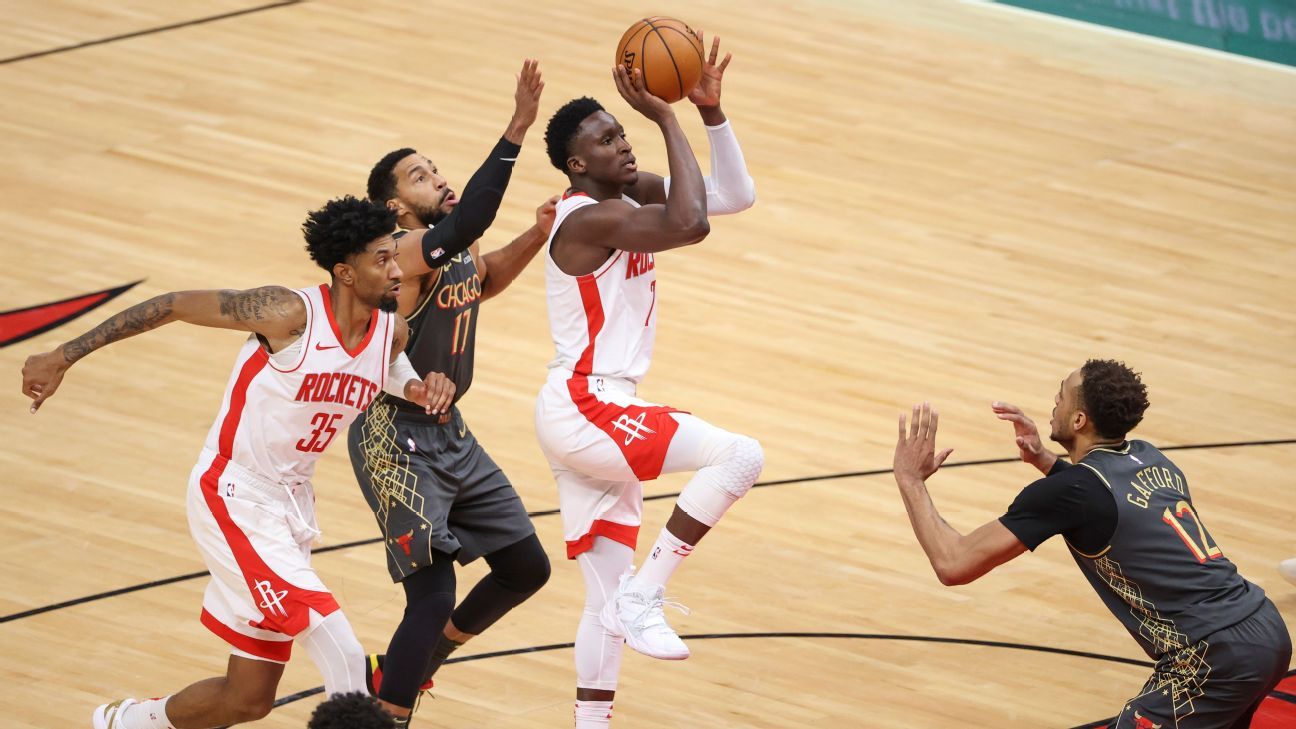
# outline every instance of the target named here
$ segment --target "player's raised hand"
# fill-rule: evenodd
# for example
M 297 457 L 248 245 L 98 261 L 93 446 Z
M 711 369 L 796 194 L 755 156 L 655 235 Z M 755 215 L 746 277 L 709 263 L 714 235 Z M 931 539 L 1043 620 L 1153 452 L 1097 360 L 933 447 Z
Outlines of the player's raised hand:
M 515 144 L 521 144 L 527 130 L 536 121 L 539 103 L 544 86 L 542 75 L 538 67 L 538 59 L 524 59 L 521 70 L 516 74 L 515 107 L 513 116 L 504 137 Z
M 24 364 L 22 371 L 23 381 L 22 392 L 34 401 L 29 410 L 34 415 L 45 400 L 52 396 L 58 388 L 69 365 L 60 348 L 53 351 L 28 357 Z
M 421 381 L 412 379 L 407 382 L 404 389 L 406 400 L 425 407 L 425 412 L 429 415 L 436 415 L 448 412 L 455 392 L 455 385 L 444 373 L 431 372 Z
M 894 475 L 899 483 L 914 479 L 924 481 L 936 472 L 952 452 L 953 449 L 945 449 L 938 454 L 934 451 L 938 420 L 938 412 L 930 407 L 930 403 L 913 406 L 912 419 L 906 436 L 906 419 L 902 413 L 899 417 L 899 436 L 893 460 Z
M 717 35 L 713 39 L 709 57 L 702 67 L 700 80 L 688 97 L 690 101 L 699 107 L 717 107 L 720 102 L 722 81 L 723 75 L 732 58 L 732 54 L 727 52 L 722 60 L 717 64 L 720 39 Z M 699 29 L 697 33 L 699 41 L 705 47 L 703 32 Z
M 536 208 L 536 227 L 547 236 L 551 231 L 556 215 L 556 205 L 561 198 L 561 195 L 554 195 Z
M 660 123 L 674 116 L 673 108 L 666 102 L 650 93 L 646 87 L 641 70 L 636 68 L 631 72 L 627 70 L 625 66 L 619 65 L 613 68 L 614 82 L 618 91 L 631 107 L 654 122 Z
M 1012 423 L 1020 459 L 1047 474 L 1057 460 L 1056 455 L 1044 448 L 1036 425 L 1020 408 L 1009 403 L 994 401 L 991 408 L 998 418 Z

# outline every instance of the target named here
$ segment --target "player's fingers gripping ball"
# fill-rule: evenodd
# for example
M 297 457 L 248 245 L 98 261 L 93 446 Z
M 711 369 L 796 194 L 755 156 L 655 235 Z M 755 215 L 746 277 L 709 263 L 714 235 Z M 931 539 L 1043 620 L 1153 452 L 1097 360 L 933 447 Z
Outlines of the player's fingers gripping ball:
M 673 103 L 685 97 L 694 89 L 701 77 L 703 62 L 703 46 L 696 33 L 686 23 L 673 18 L 656 16 L 635 22 L 623 35 L 618 45 L 615 62 L 625 67 L 632 77 L 634 68 L 640 69 L 647 92 L 669 103 Z

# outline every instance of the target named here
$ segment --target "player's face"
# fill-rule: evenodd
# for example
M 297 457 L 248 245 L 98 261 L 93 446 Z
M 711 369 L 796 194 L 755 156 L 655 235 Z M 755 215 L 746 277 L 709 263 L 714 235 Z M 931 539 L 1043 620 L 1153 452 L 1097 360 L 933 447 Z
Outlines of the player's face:
M 638 179 L 636 160 L 622 127 L 613 116 L 605 111 L 599 111 L 586 118 L 581 124 L 573 148 L 574 156 L 584 164 L 583 176 L 596 181 L 609 184 L 634 185 Z
M 1079 387 L 1082 382 L 1082 372 L 1078 369 L 1071 373 L 1060 385 L 1059 391 L 1055 396 L 1055 404 L 1050 423 L 1050 439 L 1068 448 L 1075 438 L 1074 421 L 1075 412 L 1078 406 L 1078 393 Z
M 402 273 L 396 261 L 397 242 L 388 234 L 369 244 L 364 252 L 355 256 L 351 264 L 355 271 L 355 293 L 358 299 L 368 306 L 388 312 L 394 312 L 397 308 Z
M 420 154 L 411 154 L 400 161 L 394 168 L 397 184 L 397 198 L 404 207 L 415 215 L 422 224 L 430 227 L 446 217 L 457 203 L 457 198 L 445 179 L 439 173 L 432 161 Z

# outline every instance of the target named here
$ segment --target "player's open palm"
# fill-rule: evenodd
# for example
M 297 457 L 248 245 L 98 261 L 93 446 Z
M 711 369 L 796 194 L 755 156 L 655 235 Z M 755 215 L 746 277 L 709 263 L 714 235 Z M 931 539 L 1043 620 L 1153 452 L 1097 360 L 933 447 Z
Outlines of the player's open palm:
M 422 381 L 416 380 L 410 380 L 405 387 L 406 399 L 425 408 L 425 412 L 430 415 L 436 415 L 448 412 L 453 400 L 455 389 L 454 382 L 443 373 L 431 372 Z
M 66 360 L 61 351 L 57 350 L 28 357 L 24 364 L 22 371 L 23 380 L 22 393 L 35 400 L 28 411 L 34 414 L 47 398 L 52 396 L 59 386 L 68 367 Z
M 992 403 L 992 409 L 998 418 L 1012 423 L 1020 458 L 1025 462 L 1038 468 L 1047 473 L 1056 459 L 1051 452 L 1045 449 L 1035 423 L 1018 407 L 1009 403 L 998 401 Z
M 938 421 L 938 412 L 930 407 L 929 403 L 913 406 L 912 419 L 907 428 L 904 414 L 899 415 L 899 436 L 893 460 L 894 474 L 898 481 L 907 478 L 916 478 L 924 481 L 936 472 L 952 452 L 953 449 L 945 449 L 938 454 L 935 450 L 935 439 Z
M 673 116 L 673 111 L 668 103 L 650 93 L 647 89 L 641 69 L 635 68 L 632 72 L 620 65 L 613 68 L 614 82 L 620 94 L 633 109 L 655 122 L 661 122 Z
M 688 97 L 691 102 L 700 107 L 711 107 L 718 106 L 720 102 L 722 79 L 724 72 L 731 60 L 731 54 L 727 52 L 722 60 L 717 64 L 720 38 L 716 35 L 713 39 L 709 57 L 702 67 L 700 80 Z M 698 34 L 699 41 L 705 47 L 703 40 L 703 33 L 699 29 Z
M 526 128 L 533 124 L 537 117 L 539 104 L 544 85 L 541 72 L 538 67 L 538 59 L 524 59 L 521 71 L 516 75 L 517 83 L 515 94 L 515 111 L 513 116 L 514 124 Z

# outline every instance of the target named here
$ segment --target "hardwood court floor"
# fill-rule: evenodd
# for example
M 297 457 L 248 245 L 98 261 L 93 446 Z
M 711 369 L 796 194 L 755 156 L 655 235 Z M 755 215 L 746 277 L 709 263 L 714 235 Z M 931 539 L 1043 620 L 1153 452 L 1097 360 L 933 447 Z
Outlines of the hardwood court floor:
M 1296 623 L 1296 593 L 1273 568 L 1295 552 L 1292 488 L 1296 339 L 1296 76 L 1293 71 L 962 2 L 581 2 L 410 3 L 388 0 L 311 0 L 0 65 L 1 310 L 14 309 L 145 279 L 104 309 L 0 353 L 9 384 L 0 397 L 0 613 L 6 615 L 203 569 L 183 518 L 184 483 L 217 408 L 240 336 L 178 325 L 113 346 L 78 365 L 36 418 L 17 391 L 23 358 L 74 336 L 116 310 L 170 289 L 318 283 L 297 231 L 305 212 L 335 195 L 361 192 L 370 164 L 388 150 L 409 144 L 430 155 L 460 189 L 509 118 L 513 75 L 523 56 L 541 57 L 548 89 L 498 220 L 482 245 L 489 251 L 529 224 L 535 204 L 564 184 L 542 154 L 543 120 L 571 96 L 595 94 L 624 122 L 644 168 L 664 170 L 663 146 L 653 127 L 618 100 L 607 74 L 617 37 L 638 16 L 673 14 L 720 36 L 734 55 L 723 97 L 759 188 L 754 210 L 716 223 L 704 245 L 659 256 L 661 325 L 655 365 L 641 393 L 760 439 L 767 453 L 766 481 L 710 534 L 671 587 L 696 612 L 672 621 L 685 634 L 741 634 L 693 641 L 694 658 L 679 665 L 626 656 L 616 727 L 1074 726 L 1113 715 L 1145 678 L 1141 655 L 1087 587 L 1057 539 L 969 587 L 941 588 L 911 534 L 889 469 L 896 414 L 923 397 L 937 403 L 954 462 L 1012 458 L 1010 430 L 990 416 L 990 400 L 1013 400 L 1046 422 L 1058 381 L 1089 356 L 1122 358 L 1144 373 L 1154 404 L 1138 434 L 1163 445 L 1289 440 L 1287 444 L 1176 452 L 1219 546 Z M 196 623 L 203 581 L 194 578 L 4 622 L 0 631 L 0 725 L 77 728 L 103 699 L 163 694 L 223 670 L 225 647 Z M 555 491 L 534 439 L 531 408 L 549 356 L 541 271 L 535 265 L 483 312 L 475 383 L 462 408 L 478 437 L 516 483 L 556 566 L 542 593 L 462 651 L 464 658 L 571 641 L 582 597 L 578 570 L 562 559 Z M 569 648 L 468 660 L 446 668 L 421 714 L 424 727 L 567 727 L 574 679 Z M 256 0 L 5 3 L 0 55 L 7 58 L 255 7 Z M 403 605 L 375 545 L 319 553 L 315 561 L 367 647 L 382 649 Z M 1033 473 L 1017 463 L 950 468 L 930 484 L 943 515 L 964 532 L 1001 513 Z M 339 445 L 320 463 L 317 486 L 327 545 L 370 539 L 377 533 Z M 320 685 L 312 663 L 298 655 L 281 684 L 282 697 Z M 280 707 L 257 727 L 302 727 L 317 697 Z M 664 523 L 672 499 L 647 504 L 645 540 Z M 706 141 L 694 112 L 677 108 L 701 156 Z M 1098 658 L 988 645 L 992 641 L 1090 653 Z M 681 477 L 647 485 L 653 496 L 677 492 Z M 877 474 L 818 481 L 813 476 L 871 471 Z M 477 565 L 460 573 L 466 587 L 482 573 Z

